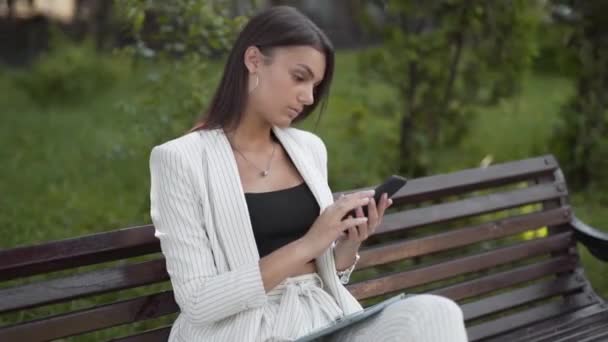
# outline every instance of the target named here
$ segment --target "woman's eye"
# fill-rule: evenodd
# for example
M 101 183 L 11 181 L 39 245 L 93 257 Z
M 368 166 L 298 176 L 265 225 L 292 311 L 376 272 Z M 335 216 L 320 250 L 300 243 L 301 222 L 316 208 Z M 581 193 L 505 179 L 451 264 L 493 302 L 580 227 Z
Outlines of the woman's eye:
M 299 82 L 304 81 L 304 78 L 302 76 L 298 75 L 294 75 L 294 80 L 298 81 Z

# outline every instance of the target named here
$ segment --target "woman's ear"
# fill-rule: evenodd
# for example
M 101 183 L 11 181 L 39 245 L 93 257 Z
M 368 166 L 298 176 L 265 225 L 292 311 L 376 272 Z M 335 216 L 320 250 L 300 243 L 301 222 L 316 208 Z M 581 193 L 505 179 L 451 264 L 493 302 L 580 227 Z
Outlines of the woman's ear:
M 244 62 L 246 67 L 250 73 L 256 73 L 262 62 L 263 55 L 262 54 L 258 47 L 254 46 L 249 46 L 246 50 L 244 54 Z

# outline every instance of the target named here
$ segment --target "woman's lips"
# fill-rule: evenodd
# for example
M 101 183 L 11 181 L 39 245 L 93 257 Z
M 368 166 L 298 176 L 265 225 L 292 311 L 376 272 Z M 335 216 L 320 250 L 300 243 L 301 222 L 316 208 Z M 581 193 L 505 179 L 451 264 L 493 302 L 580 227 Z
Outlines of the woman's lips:
M 295 109 L 290 107 L 289 109 L 290 115 L 293 119 L 294 118 L 298 116 L 300 112 L 299 111 Z

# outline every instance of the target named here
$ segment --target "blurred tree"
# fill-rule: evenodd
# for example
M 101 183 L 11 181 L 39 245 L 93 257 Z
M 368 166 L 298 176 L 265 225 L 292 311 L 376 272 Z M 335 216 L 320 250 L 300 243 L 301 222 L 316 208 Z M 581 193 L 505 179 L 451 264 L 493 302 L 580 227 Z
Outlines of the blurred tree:
M 175 0 L 170 2 L 158 0 L 121 0 L 114 3 L 118 14 L 132 29 L 133 43 L 120 51 L 132 56 L 135 61 L 152 61 L 156 67 L 149 71 L 146 89 L 142 89 L 140 99 L 126 99 L 120 106 L 128 114 L 140 117 L 144 120 L 157 120 L 157 125 L 142 123 L 142 134 L 153 135 L 152 141 L 160 142 L 180 134 L 191 127 L 203 108 L 205 102 L 212 95 L 202 80 L 216 73 L 210 69 L 209 59 L 220 57 L 228 52 L 237 33 L 246 19 L 244 16 L 232 16 L 231 12 L 242 8 L 235 5 L 235 0 Z M 257 1 L 251 0 L 252 9 Z M 172 100 L 166 101 L 169 96 Z M 149 130 L 154 126 L 154 131 Z
M 173 55 L 181 55 L 196 54 L 202 57 L 212 57 L 221 55 L 229 49 L 233 38 L 245 20 L 244 16 L 232 16 L 232 11 L 239 9 L 234 0 L 176 0 L 169 2 L 158 0 L 123 0 L 116 1 L 117 15 L 130 24 L 133 36 L 136 43 L 136 52 L 146 57 L 151 57 L 158 53 Z
M 329 1 L 307 0 L 267 0 L 265 6 L 286 5 L 296 7 L 306 15 L 321 28 L 330 39 L 336 48 L 360 48 L 369 45 L 372 41 L 373 37 L 366 36 L 361 27 L 355 15 L 355 11 L 358 6 L 356 1 L 348 0 L 335 0 Z
M 432 161 L 432 148 L 455 143 L 465 133 L 475 106 L 494 103 L 504 97 L 512 95 L 519 91 L 522 78 L 530 68 L 537 49 L 535 36 L 537 26 L 542 16 L 543 5 L 537 1 L 521 0 L 487 0 L 479 1 L 457 0 L 395 0 L 373 1 L 374 5 L 384 9 L 386 20 L 375 20 L 365 14 L 369 12 L 370 2 L 360 0 L 358 12 L 369 31 L 383 36 L 383 43 L 365 54 L 361 61 L 362 71 L 367 75 L 384 81 L 396 90 L 401 101 L 400 116 L 400 172 L 412 176 L 419 176 L 425 174 Z
M 552 144 L 569 182 L 576 190 L 595 185 L 601 185 L 604 189 L 608 188 L 608 177 L 605 171 L 608 167 L 608 100 L 606 96 L 608 92 L 608 21 L 604 20 L 608 9 L 608 2 L 601 0 L 586 0 L 584 1 L 559 1 L 559 8 L 569 8 L 555 13 L 565 22 L 573 24 L 574 31 L 567 47 L 577 54 L 574 65 L 577 86 L 576 93 L 562 109 L 560 124 L 555 128 Z

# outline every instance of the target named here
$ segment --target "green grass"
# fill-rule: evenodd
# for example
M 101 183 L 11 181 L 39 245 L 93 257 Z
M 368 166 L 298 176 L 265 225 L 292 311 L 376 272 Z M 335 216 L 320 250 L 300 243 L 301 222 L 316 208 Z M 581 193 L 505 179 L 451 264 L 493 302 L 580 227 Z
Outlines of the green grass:
M 497 106 L 486 108 L 479 108 L 476 112 L 476 117 L 472 123 L 470 131 L 457 148 L 438 151 L 436 170 L 441 171 L 450 171 L 465 167 L 478 167 L 483 159 L 489 157 L 495 163 L 526 158 L 537 155 L 551 153 L 548 141 L 552 133 L 553 126 L 558 118 L 557 114 L 562 104 L 569 98 L 573 90 L 570 82 L 566 79 L 554 76 L 540 75 L 532 75 L 526 79 L 521 94 L 510 99 L 501 101 Z
M 0 141 L 4 166 L 0 170 L 2 196 L 0 202 L 1 248 L 69 237 L 139 223 L 146 221 L 147 191 L 147 141 L 137 141 L 136 118 L 118 115 L 117 102 L 132 95 L 137 88 L 131 83 L 117 83 L 115 87 L 107 89 L 76 104 L 37 105 L 23 94 L 14 89 L 6 81 L 1 85 L 0 93 L 6 94 L 0 101 L 4 116 L 10 123 L 0 125 Z M 129 78 L 133 74 L 127 73 L 124 78 Z

